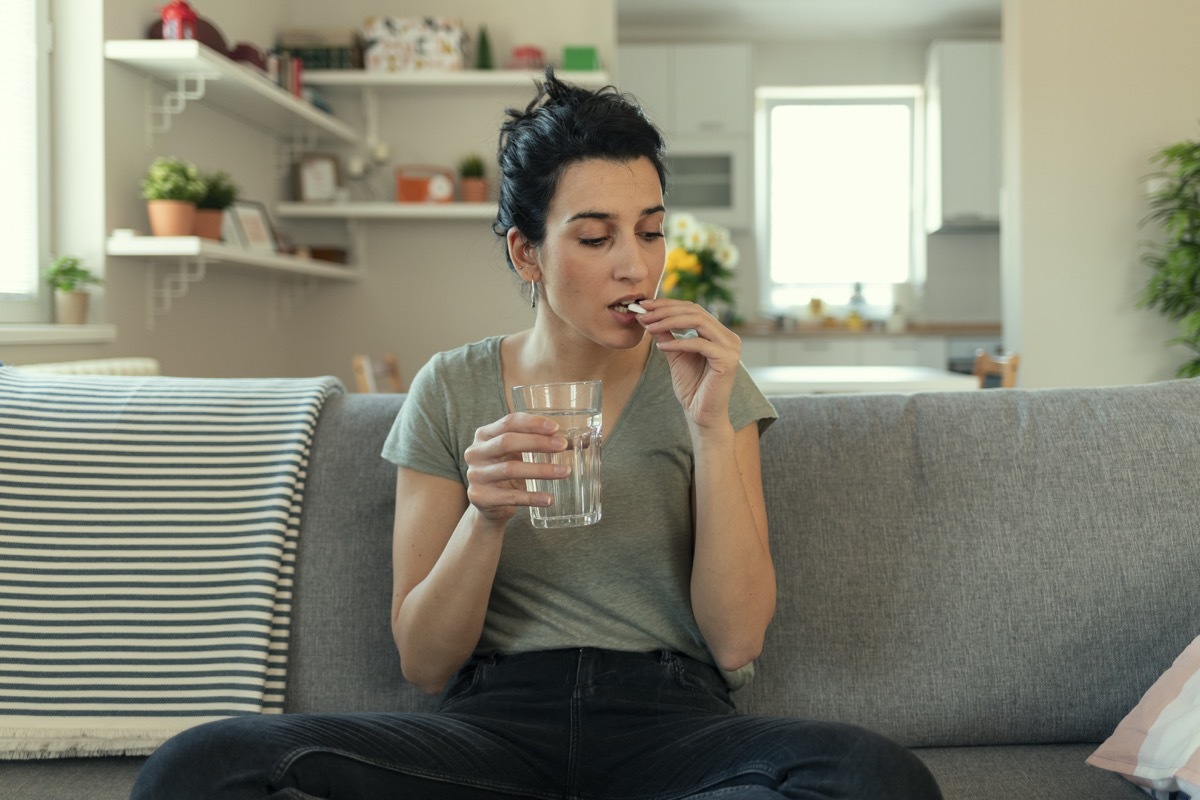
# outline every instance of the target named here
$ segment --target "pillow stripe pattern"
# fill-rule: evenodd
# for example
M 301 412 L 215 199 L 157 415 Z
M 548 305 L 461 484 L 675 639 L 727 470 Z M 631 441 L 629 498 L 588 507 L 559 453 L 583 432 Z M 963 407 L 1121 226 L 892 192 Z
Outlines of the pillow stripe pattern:
M 253 380 L 43 375 L 0 367 L 0 758 L 149 753 L 168 736 L 205 720 L 235 715 L 282 712 L 295 555 L 308 454 L 320 406 L 341 385 L 333 378 Z
M 1116 772 L 1145 790 L 1157 800 L 1185 800 L 1189 797 L 1200 797 L 1200 636 L 1192 641 L 1118 725 L 1114 732 L 1086 761 L 1091 765 Z

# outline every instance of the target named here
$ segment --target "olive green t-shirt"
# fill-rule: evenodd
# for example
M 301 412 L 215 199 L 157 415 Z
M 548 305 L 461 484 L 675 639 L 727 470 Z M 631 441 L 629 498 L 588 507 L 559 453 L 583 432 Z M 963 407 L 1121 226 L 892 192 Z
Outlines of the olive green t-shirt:
M 694 533 L 691 497 L 693 450 L 683 410 L 673 391 L 666 357 L 653 347 L 646 367 L 619 420 L 610 425 L 602 443 L 602 519 L 586 528 L 534 529 L 525 510 L 510 520 L 477 652 L 514 652 L 582 647 L 631 651 L 674 650 L 713 665 L 714 661 L 694 620 L 689 595 Z M 499 354 L 501 337 L 494 337 L 434 356 L 418 373 L 383 448 L 383 456 L 397 465 L 467 484 L 464 451 L 472 444 L 477 429 L 508 414 Z M 761 432 L 778 416 L 741 367 L 729 406 L 734 429 L 757 422 Z M 744 685 L 753 674 L 752 665 L 725 676 L 732 689 Z

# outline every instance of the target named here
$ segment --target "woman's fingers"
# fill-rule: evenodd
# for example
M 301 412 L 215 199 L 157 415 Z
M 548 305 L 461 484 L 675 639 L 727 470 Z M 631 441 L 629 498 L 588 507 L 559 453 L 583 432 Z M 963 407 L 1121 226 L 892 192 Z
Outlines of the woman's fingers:
M 567 448 L 567 440 L 556 433 L 559 426 L 551 419 L 524 413 L 514 413 L 478 429 L 473 444 L 466 450 L 468 500 L 489 516 L 511 516 L 517 506 L 545 506 L 551 502 L 550 494 L 527 491 L 526 480 L 558 480 L 567 475 L 566 467 L 552 463 L 546 458 L 523 459 L 525 453 L 556 453 Z

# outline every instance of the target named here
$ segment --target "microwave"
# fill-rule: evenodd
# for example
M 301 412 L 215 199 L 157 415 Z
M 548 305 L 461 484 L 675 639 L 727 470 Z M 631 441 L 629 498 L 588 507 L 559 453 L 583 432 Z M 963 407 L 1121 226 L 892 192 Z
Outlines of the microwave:
M 750 229 L 752 220 L 752 170 L 750 142 L 743 138 L 706 137 L 680 137 L 669 140 L 666 159 L 667 179 L 666 206 L 671 211 L 684 211 L 692 213 L 705 222 L 733 229 Z

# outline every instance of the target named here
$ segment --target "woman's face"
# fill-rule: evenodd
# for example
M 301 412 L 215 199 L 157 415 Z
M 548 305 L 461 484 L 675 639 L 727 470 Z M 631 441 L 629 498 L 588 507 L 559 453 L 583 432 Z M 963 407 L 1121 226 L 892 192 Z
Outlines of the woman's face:
M 610 348 L 631 348 L 643 340 L 644 331 L 633 312 L 626 310 L 626 304 L 654 296 L 665 262 L 665 244 L 662 231 L 665 212 L 658 174 L 649 158 L 627 162 L 587 159 L 565 168 L 548 210 L 545 240 L 537 250 L 537 263 L 542 289 L 540 313 L 565 336 L 580 336 Z

